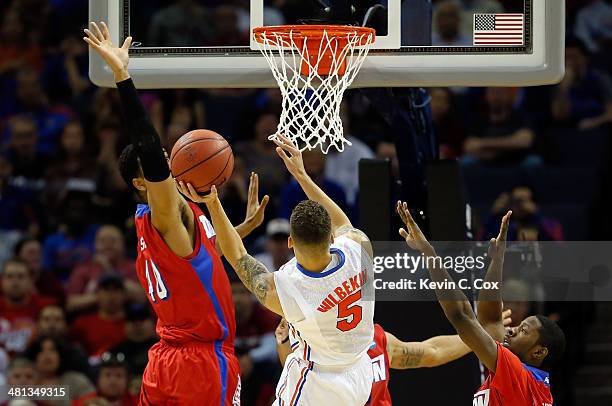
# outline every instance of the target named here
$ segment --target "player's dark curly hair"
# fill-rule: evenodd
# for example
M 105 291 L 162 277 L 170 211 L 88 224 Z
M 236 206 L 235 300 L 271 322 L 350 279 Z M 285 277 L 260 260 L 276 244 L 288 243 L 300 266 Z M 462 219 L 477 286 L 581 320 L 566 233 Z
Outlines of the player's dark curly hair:
M 541 324 L 541 328 L 539 330 L 539 341 L 537 343 L 548 349 L 548 354 L 545 358 L 541 367 L 543 370 L 550 371 L 553 366 L 560 360 L 565 350 L 566 343 L 565 334 L 556 322 L 542 315 L 537 315 L 536 317 Z
M 140 176 L 140 167 L 138 159 L 138 155 L 136 150 L 131 143 L 124 148 L 119 157 L 118 161 L 120 173 L 123 179 L 130 189 L 135 192 L 139 192 L 134 186 L 131 180 Z
M 290 234 L 293 240 L 299 243 L 309 245 L 318 245 L 330 242 L 331 234 L 331 219 L 328 212 L 323 206 L 316 202 L 311 200 L 306 200 L 299 203 L 293 210 L 290 219 Z

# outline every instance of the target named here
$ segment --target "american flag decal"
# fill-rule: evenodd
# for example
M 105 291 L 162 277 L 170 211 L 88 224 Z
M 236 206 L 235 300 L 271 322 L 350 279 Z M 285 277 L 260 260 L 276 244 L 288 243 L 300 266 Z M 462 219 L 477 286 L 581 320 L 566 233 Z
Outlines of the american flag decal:
M 505 13 L 503 14 L 474 14 L 474 31 L 473 42 L 474 46 L 520 46 L 524 45 L 524 14 L 515 14 Z

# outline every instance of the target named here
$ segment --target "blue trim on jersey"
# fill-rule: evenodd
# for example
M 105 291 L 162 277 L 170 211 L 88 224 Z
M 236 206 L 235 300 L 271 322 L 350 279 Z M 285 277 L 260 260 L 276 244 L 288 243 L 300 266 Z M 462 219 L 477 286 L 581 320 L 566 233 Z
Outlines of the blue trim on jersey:
M 548 388 L 550 385 L 549 373 L 545 371 L 536 368 L 523 363 L 523 365 L 532 375 L 536 380 L 536 381 L 544 383 Z
M 306 376 L 307 378 L 309 372 L 312 371 L 312 367 L 313 367 L 312 361 L 310 361 L 307 368 L 305 373 L 304 374 L 304 379 L 303 379 L 299 389 L 297 397 L 296 396 L 295 401 L 292 406 L 297 406 L 297 405 L 300 401 L 300 396 L 302 396 L 302 387 L 303 389 L 305 382 L 306 384 Z
M 219 302 L 212 285 L 213 265 L 213 261 L 203 245 L 200 245 L 198 254 L 189 261 L 196 273 L 207 293 L 213 305 L 215 312 L 223 331 L 223 338 L 215 341 L 214 346 L 220 370 L 221 386 L 221 398 L 220 405 L 223 406 L 225 404 L 225 400 L 227 385 L 227 375 L 228 373 L 227 360 L 222 348 L 223 343 L 228 336 L 228 327 L 222 310 Z
M 345 261 L 345 254 L 340 249 L 336 248 L 330 248 L 330 254 L 338 254 L 340 258 L 340 261 L 338 265 L 324 272 L 316 273 L 318 272 L 312 272 L 305 269 L 300 264 L 296 262 L 296 266 L 298 270 L 308 277 L 317 278 L 321 278 L 329 275 L 340 269 L 344 265 Z
M 138 204 L 137 206 L 136 213 L 136 217 L 139 218 L 143 217 L 151 211 L 149 205 L 145 204 Z

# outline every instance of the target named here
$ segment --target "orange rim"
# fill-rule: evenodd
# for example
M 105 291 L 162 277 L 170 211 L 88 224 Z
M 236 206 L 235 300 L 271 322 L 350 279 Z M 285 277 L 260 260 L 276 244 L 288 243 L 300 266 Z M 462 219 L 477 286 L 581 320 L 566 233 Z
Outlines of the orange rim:
M 361 35 L 362 37 L 358 45 L 366 45 L 374 42 L 375 36 L 375 30 L 368 27 L 363 27 L 339 25 L 285 25 L 281 26 L 273 26 L 257 27 L 252 30 L 256 41 L 263 44 L 266 34 L 270 34 L 281 37 L 284 40 L 321 39 L 326 33 L 328 37 L 337 38 L 343 38 L 350 34 Z

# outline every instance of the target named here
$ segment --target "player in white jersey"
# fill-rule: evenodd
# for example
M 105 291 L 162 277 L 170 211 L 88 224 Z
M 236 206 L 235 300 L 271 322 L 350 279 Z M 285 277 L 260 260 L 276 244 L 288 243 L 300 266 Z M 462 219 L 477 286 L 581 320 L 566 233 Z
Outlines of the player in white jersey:
M 214 187 L 208 196 L 200 197 L 190 185 L 178 184 L 181 191 L 193 200 L 207 204 L 222 252 L 245 285 L 264 306 L 285 318 L 290 324 L 294 352 L 288 358 L 277 387 L 275 406 L 309 405 L 362 406 L 368 401 L 372 382 L 371 362 L 367 352 L 374 337 L 374 298 L 365 296 L 364 289 L 372 270 L 372 247 L 366 235 L 352 226 L 347 216 L 314 182 L 305 171 L 301 153 L 289 139 L 279 135 L 277 151 L 288 169 L 303 189 L 309 199 L 298 204 L 291 214 L 288 246 L 294 249 L 295 257 L 274 274 L 248 253 L 224 212 Z

